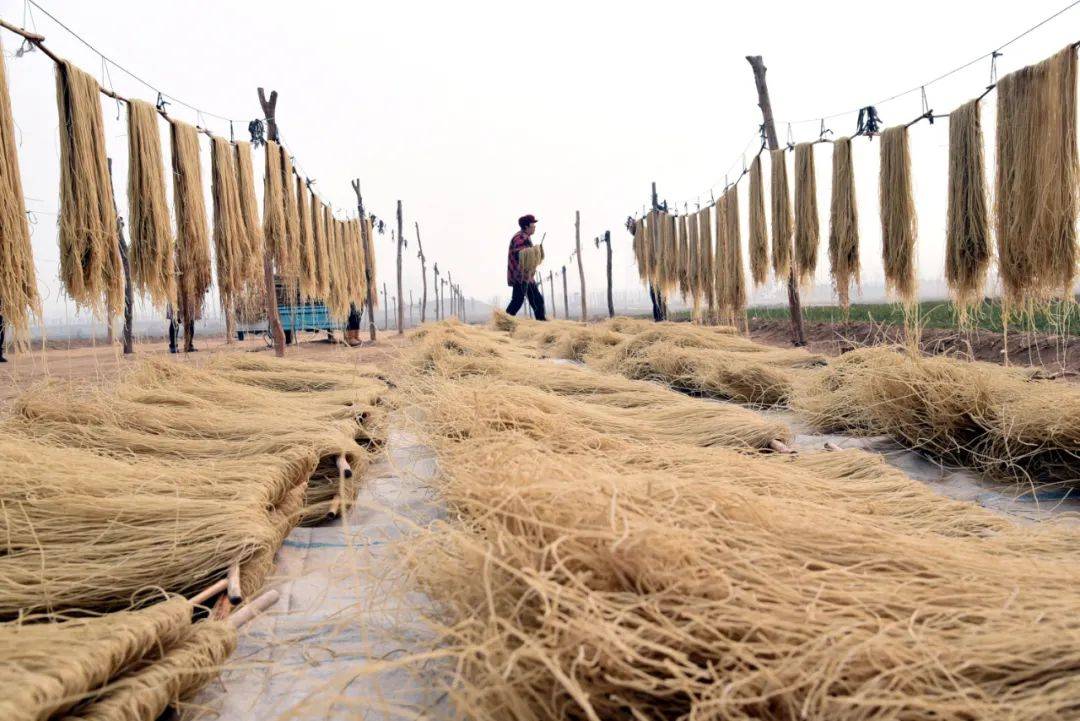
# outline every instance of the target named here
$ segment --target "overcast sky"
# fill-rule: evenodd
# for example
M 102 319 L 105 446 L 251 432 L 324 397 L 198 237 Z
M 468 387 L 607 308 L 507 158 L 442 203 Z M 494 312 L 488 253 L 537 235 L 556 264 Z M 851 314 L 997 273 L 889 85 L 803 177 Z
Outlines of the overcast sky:
M 260 115 L 256 86 L 279 90 L 278 117 L 284 141 L 324 198 L 343 211 L 356 206 L 348 180 L 360 177 L 369 210 L 391 220 L 396 199 L 403 199 L 409 241 L 419 221 L 426 254 L 476 298 L 505 297 L 505 250 L 520 214 L 536 213 L 549 257 L 543 272 L 564 264 L 573 248 L 573 211 L 580 210 L 588 284 L 603 285 L 603 253 L 592 245 L 593 236 L 612 230 L 616 289 L 639 287 L 624 218 L 642 212 L 652 180 L 670 202 L 706 203 L 756 150 L 759 113 L 747 54 L 763 54 L 782 143 L 791 120 L 794 141 L 817 138 L 821 116 L 848 111 L 907 90 L 994 48 L 1067 4 L 1064 0 L 868 3 L 851 1 L 774 3 L 559 1 L 539 3 L 491 2 L 188 2 L 41 0 L 42 5 L 112 59 L 169 94 L 218 115 L 242 119 L 235 132 L 246 137 L 246 121 Z M 47 317 L 75 318 L 75 309 L 59 288 L 55 225 L 58 200 L 58 146 L 53 64 L 39 52 L 15 59 L 18 38 L 4 31 L 3 39 L 28 207 L 35 212 L 34 251 Z M 919 276 L 929 279 L 942 277 L 948 121 L 915 126 L 911 138 L 920 222 Z M 880 279 L 876 142 L 858 141 L 855 158 L 861 221 L 864 283 Z M 1010 47 L 997 63 L 1001 74 L 1044 58 L 1080 36 L 1080 7 Z M 991 75 L 988 59 L 926 90 L 930 106 L 943 113 L 981 92 Z M 101 59 L 40 12 L 30 11 L 51 49 L 102 78 Z M 118 184 L 126 182 L 125 110 L 103 97 L 110 153 L 117 159 Z M 910 121 L 921 112 L 920 93 L 877 106 L 886 124 Z M 821 145 L 816 153 L 823 238 L 826 234 L 831 146 Z M 154 100 L 155 92 L 113 67 L 110 81 L 119 93 Z M 169 113 L 228 136 L 229 124 L 174 103 Z M 389 234 L 377 237 L 381 280 L 393 281 L 394 246 Z M 406 255 L 406 287 L 419 292 L 419 265 L 412 241 Z M 2 18 L 22 25 L 24 2 L 2 0 Z M 825 122 L 838 135 L 855 130 L 854 111 Z M 985 115 L 987 139 L 992 140 L 992 94 Z M 209 143 L 204 146 L 204 182 L 209 189 Z

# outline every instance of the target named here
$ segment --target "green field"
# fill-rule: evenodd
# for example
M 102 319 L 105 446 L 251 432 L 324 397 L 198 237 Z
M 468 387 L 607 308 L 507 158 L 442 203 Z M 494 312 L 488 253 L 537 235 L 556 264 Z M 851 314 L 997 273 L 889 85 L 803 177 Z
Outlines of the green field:
M 852 304 L 847 314 L 838 306 L 804 306 L 803 313 L 806 321 L 812 323 L 870 322 L 891 325 L 904 325 L 904 308 L 900 304 L 878 303 Z M 1057 334 L 1080 334 L 1080 308 L 1075 301 L 1045 305 L 1009 320 L 1009 331 L 1034 330 Z M 921 302 L 918 307 L 919 319 L 923 328 L 955 329 L 959 327 L 958 315 L 951 301 L 936 300 Z M 987 300 L 971 316 L 968 322 L 974 327 L 993 332 L 1003 332 L 1002 305 L 997 300 Z M 787 306 L 749 307 L 748 314 L 751 319 L 768 320 L 788 320 L 789 314 Z M 689 311 L 681 311 L 674 314 L 673 320 L 689 320 Z

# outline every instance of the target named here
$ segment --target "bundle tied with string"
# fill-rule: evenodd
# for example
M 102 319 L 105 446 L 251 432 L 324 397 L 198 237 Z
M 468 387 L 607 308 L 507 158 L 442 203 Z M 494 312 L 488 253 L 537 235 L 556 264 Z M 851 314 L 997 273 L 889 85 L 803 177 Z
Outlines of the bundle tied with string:
M 110 317 L 122 313 L 124 300 L 124 282 L 118 242 L 116 214 L 106 152 L 98 83 L 93 77 L 67 61 L 62 61 L 56 65 L 56 77 L 59 124 L 61 187 L 58 237 L 60 249 L 61 278 L 67 293 L 78 306 L 89 308 L 98 314 Z
M 908 139 L 908 128 L 902 125 L 885 129 L 881 134 L 880 155 L 879 198 L 882 233 L 882 258 L 887 291 L 895 293 L 906 305 L 915 301 L 916 294 L 915 259 L 915 246 L 917 234 L 917 219 L 912 188 L 910 155 Z
M 244 267 L 245 263 L 244 254 L 246 247 L 244 222 L 232 147 L 224 138 L 214 137 L 211 144 L 212 192 L 214 223 L 213 233 L 215 253 L 217 282 L 221 305 L 227 316 L 232 314 L 234 304 L 245 286 Z
M 301 233 L 298 198 L 292 191 L 293 178 L 294 174 L 292 160 L 284 146 L 279 146 L 281 157 L 280 165 L 282 181 L 283 209 L 285 221 L 285 236 L 282 254 L 283 268 L 279 271 L 291 288 L 295 290 L 299 286 L 300 276 Z
M 304 298 L 310 299 L 318 297 L 319 282 L 316 261 L 313 221 L 311 214 L 311 198 L 305 182 L 298 174 L 295 180 L 295 189 L 299 221 L 299 248 L 298 259 L 299 287 L 301 294 Z
M 701 292 L 711 311 L 715 309 L 714 272 L 715 274 L 712 241 L 710 206 L 706 207 L 698 213 L 697 219 L 698 223 L 699 272 L 697 281 Z
M 991 254 L 990 231 L 980 107 L 979 100 L 972 100 L 951 112 L 949 118 L 949 152 L 948 201 L 946 235 L 946 278 L 954 303 L 962 322 L 966 321 L 969 311 L 981 302 Z
M 0 312 L 11 329 L 12 340 L 21 347 L 28 341 L 31 315 L 40 315 L 40 309 L 28 222 L 16 150 L 17 143 L 4 63 L 0 60 L 0 161 L 3 165 L 0 174 L 0 274 Z
M 280 275 L 285 275 L 288 270 L 288 256 L 286 240 L 285 196 L 285 187 L 282 182 L 282 151 L 275 141 L 267 141 L 265 147 L 265 161 L 263 207 L 263 230 L 267 250 L 271 253 L 275 267 Z
M 802 143 L 796 145 L 794 149 L 795 193 L 795 225 L 794 229 L 795 261 L 799 282 L 803 284 L 811 283 L 816 268 L 819 238 L 819 226 L 814 151 L 814 143 Z
M 312 192 L 311 196 L 310 211 L 312 223 L 313 246 L 315 258 L 315 273 L 317 284 L 317 297 L 325 301 L 330 292 L 330 259 L 328 255 L 328 248 L 326 234 L 326 223 L 324 207 L 320 200 Z
M 1007 305 L 1021 305 L 1070 293 L 1076 272 L 1076 222 L 1078 206 L 1076 50 L 1070 45 L 1050 58 L 1007 75 L 997 83 L 997 124 L 996 227 L 999 272 Z
M 773 269 L 776 277 L 781 280 L 787 277 L 790 271 L 793 222 L 786 162 L 786 151 L 782 149 L 770 151 L 771 171 L 771 190 L 772 252 Z
M 250 143 L 241 141 L 234 144 L 235 155 L 234 164 L 237 175 L 237 188 L 243 225 L 242 254 L 238 260 L 242 265 L 243 288 L 236 305 L 238 319 L 244 323 L 255 323 L 265 315 L 264 238 L 257 205 L 252 157 Z
M 544 258 L 544 252 L 542 244 L 521 249 L 518 254 L 519 263 L 521 268 L 522 277 L 531 282 L 535 279 L 534 277 Z
M 724 219 L 726 226 L 724 235 L 725 247 L 725 261 L 727 280 L 725 284 L 726 292 L 725 305 L 734 314 L 740 314 L 746 309 L 746 292 L 741 253 L 741 237 L 739 217 L 738 186 L 734 185 L 722 196 L 725 207 Z
M 766 219 L 761 158 L 760 154 L 754 158 L 750 168 L 749 195 L 749 250 L 752 281 L 755 286 L 761 286 L 767 282 L 769 270 L 769 243 Z
M 174 181 L 174 205 L 177 229 L 176 239 L 178 282 L 177 303 L 179 318 L 186 322 L 200 318 L 205 294 L 211 283 L 211 267 L 207 221 L 201 174 L 200 150 L 197 130 L 189 124 L 174 120 L 170 124 Z
M 858 217 L 850 138 L 842 137 L 835 140 L 833 144 L 832 193 L 830 207 L 829 255 L 832 280 L 841 306 L 846 310 L 850 305 L 850 291 L 853 284 L 858 288 L 860 271 Z
M 128 102 L 128 133 L 129 153 L 128 186 L 131 282 L 135 291 L 147 295 L 154 306 L 163 306 L 173 301 L 176 293 L 175 253 L 168 207 L 157 109 L 148 102 L 133 99 Z

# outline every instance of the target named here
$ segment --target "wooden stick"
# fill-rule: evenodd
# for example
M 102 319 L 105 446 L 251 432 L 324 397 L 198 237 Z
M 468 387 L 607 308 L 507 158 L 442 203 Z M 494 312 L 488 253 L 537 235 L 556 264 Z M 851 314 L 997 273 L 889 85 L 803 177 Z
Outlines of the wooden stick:
M 580 211 L 575 211 L 575 244 L 578 263 L 581 295 L 580 301 L 581 303 L 581 323 L 587 322 L 587 311 L 586 298 L 585 277 L 581 250 L 580 229 Z
M 212 584 L 205 589 L 189 599 L 190 603 L 194 605 L 199 605 L 203 604 L 210 599 L 226 589 L 228 583 L 228 579 L 221 579 Z
M 242 602 L 243 598 L 240 582 L 240 566 L 238 562 L 230 566 L 227 575 L 227 595 L 229 600 L 232 604 L 236 605 Z
M 340 514 L 341 504 L 341 496 L 337 495 L 331 501 L 328 513 L 329 517 L 335 517 Z
M 834 452 L 843 450 L 839 446 L 831 442 L 825 442 L 824 447 L 826 451 Z
M 353 474 L 351 467 L 345 454 L 337 455 L 336 464 L 340 474 L 347 479 L 351 478 Z
M 280 592 L 276 589 L 271 589 L 260 595 L 240 609 L 229 618 L 229 622 L 236 628 L 239 628 L 252 620 L 261 613 L 265 611 L 277 602 L 280 597 Z
M 211 620 L 223 620 L 228 618 L 233 607 L 233 604 L 229 601 L 228 594 L 223 594 L 214 605 L 209 616 Z
M 769 442 L 769 448 L 778 453 L 785 454 L 792 454 L 795 452 L 784 443 L 778 439 L 774 439 Z

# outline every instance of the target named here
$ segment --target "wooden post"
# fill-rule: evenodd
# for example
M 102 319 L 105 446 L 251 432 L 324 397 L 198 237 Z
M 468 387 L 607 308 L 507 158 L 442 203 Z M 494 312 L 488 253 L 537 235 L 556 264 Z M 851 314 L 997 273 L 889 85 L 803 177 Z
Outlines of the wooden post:
M 444 318 L 447 317 L 446 301 L 444 295 L 447 282 L 447 278 L 442 278 L 439 292 L 440 302 Z
M 449 313 L 449 317 L 453 317 L 455 313 L 454 301 L 453 296 L 453 290 L 452 275 L 448 270 L 446 274 L 446 278 L 444 281 L 445 284 L 449 284 L 450 288 L 449 297 L 450 304 Z
M 284 357 L 285 351 L 285 337 L 278 310 L 273 267 L 272 249 L 268 242 L 264 247 L 264 287 L 266 298 L 266 310 L 269 329 L 273 342 L 276 357 Z M 279 142 L 279 134 L 275 116 L 278 97 L 277 91 L 271 91 L 269 101 L 265 96 L 264 89 L 260 86 L 257 90 L 260 104 L 267 123 L 267 139 L 275 142 Z
M 614 311 L 612 281 L 612 258 L 611 235 L 609 230 L 604 233 L 603 238 L 597 238 L 598 246 L 602 241 L 606 246 L 607 303 L 609 312 L 609 318 L 614 318 Z
M 556 308 L 557 304 L 555 298 L 554 275 L 553 270 L 549 270 L 549 283 L 551 302 L 551 310 L 553 319 L 557 319 L 557 315 Z
M 562 281 L 564 301 L 564 317 L 567 321 L 570 319 L 568 307 L 567 271 L 566 265 L 562 265 Z
M 435 310 L 435 314 L 436 320 L 441 320 L 442 316 L 442 310 L 439 298 L 439 275 L 438 264 L 435 262 L 433 269 L 433 286 Z
M 654 321 L 662 321 L 666 320 L 667 312 L 666 300 L 663 296 L 662 292 L 659 288 L 655 288 L 650 280 L 649 287 L 650 298 L 653 308 Z M 651 185 L 651 206 L 653 211 L 659 211 L 660 207 L 655 180 Z
M 420 308 L 420 320 L 422 325 L 426 320 L 427 290 L 426 259 L 422 247 L 419 225 L 415 222 L 416 233 L 418 249 L 418 255 L 422 268 L 422 296 Z
M 766 71 L 762 56 L 745 56 L 752 68 L 759 100 L 759 104 L 762 114 L 767 143 L 770 150 L 777 150 L 779 146 L 771 104 L 765 77 Z M 788 297 L 791 323 L 792 345 L 797 346 L 805 346 L 806 344 L 795 265 L 793 261 L 791 265 L 788 281 Z M 748 322 L 746 332 L 749 333 Z
M 389 320 L 388 315 L 388 297 L 387 286 L 385 282 L 384 283 L 383 293 L 384 299 L 384 326 L 383 330 L 386 331 L 388 330 L 388 324 Z
M 581 251 L 580 224 L 580 211 L 575 211 L 575 235 L 576 251 L 579 271 L 581 298 L 581 322 L 587 322 L 587 316 L 586 291 L 585 280 L 585 276 L 583 266 L 583 259 Z
M 414 323 L 413 310 L 414 305 L 413 296 L 413 292 L 411 288 L 409 291 L 409 326 L 412 327 Z
M 403 212 L 400 198 L 397 202 L 397 315 L 397 328 L 399 336 L 404 334 L 404 309 L 403 286 L 403 250 L 405 243 L 403 236 Z
M 366 303 L 369 320 L 369 339 L 373 342 L 377 340 L 376 323 L 374 317 L 374 308 L 377 295 L 377 279 L 373 277 L 370 263 L 365 263 L 365 274 L 368 291 Z M 357 198 L 358 208 L 361 230 L 361 238 L 364 246 L 365 258 L 374 257 L 374 239 L 370 237 L 367 226 L 366 217 L 359 180 L 355 178 L 351 183 Z
M 132 331 L 133 313 L 133 290 L 130 273 L 130 267 L 128 246 L 124 234 L 124 221 L 117 211 L 115 187 L 113 187 L 113 197 L 114 213 L 117 219 L 117 233 L 119 249 L 124 277 L 124 296 L 125 300 L 124 311 L 123 344 L 123 355 L 133 354 L 133 335 Z M 111 184 L 113 183 L 112 168 L 112 159 L 108 157 L 107 161 Z M 109 345 L 112 346 L 112 320 L 109 319 Z M 0 355 L 4 350 L 0 348 Z

